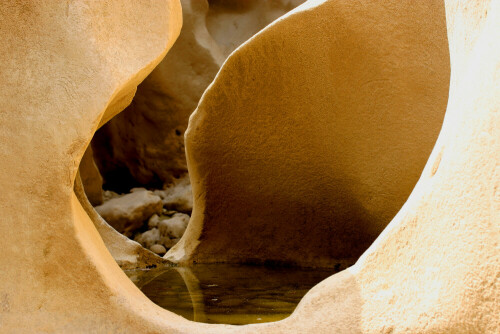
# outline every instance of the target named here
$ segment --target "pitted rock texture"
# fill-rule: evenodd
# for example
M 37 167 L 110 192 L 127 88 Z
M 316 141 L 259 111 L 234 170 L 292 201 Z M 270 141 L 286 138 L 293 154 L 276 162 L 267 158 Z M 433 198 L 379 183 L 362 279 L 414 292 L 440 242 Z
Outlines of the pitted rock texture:
M 213 79 L 228 54 L 247 39 L 278 17 L 302 2 L 286 0 L 274 1 L 253 0 L 240 2 L 223 1 L 189 0 L 183 0 L 183 25 L 180 36 L 165 58 L 145 80 L 139 87 L 131 105 L 97 132 L 92 144 L 95 151 L 96 160 L 105 182 L 105 187 L 121 192 L 128 192 L 130 188 L 137 186 L 160 188 L 165 184 L 173 183 L 187 172 L 184 144 L 184 133 L 187 126 L 189 117 L 196 107 L 203 92 Z
M 85 199 L 78 175 L 78 167 L 96 129 L 123 109 L 138 85 L 162 59 L 179 34 L 182 19 L 180 3 L 175 0 L 113 1 L 76 0 L 72 1 L 0 1 L 0 127 L 0 187 L 9 190 L 0 193 L 0 234 L 5 238 L 0 259 L 0 333 L 73 333 L 158 332 L 163 325 L 145 324 L 151 305 L 117 265 L 110 252 L 120 256 L 121 260 L 136 264 L 146 259 L 148 252 L 159 263 L 162 259 L 116 233 L 98 233 L 96 227 L 109 232 Z M 164 326 L 172 321 L 183 321 L 165 311 Z M 111 241 L 106 247 L 101 238 Z M 135 307 L 144 308 L 138 314 Z
M 319 266 L 353 262 L 364 251 L 396 214 L 416 184 L 440 130 L 447 102 L 449 70 L 445 17 L 441 2 L 437 0 L 423 3 L 392 2 L 382 3 L 374 1 L 363 4 L 345 1 L 312 2 L 307 10 L 297 9 L 267 27 L 231 54 L 204 95 L 190 121 L 186 137 L 186 148 L 194 199 L 194 211 L 185 236 L 167 255 L 170 260 L 182 262 L 258 262 L 275 261 L 295 264 Z

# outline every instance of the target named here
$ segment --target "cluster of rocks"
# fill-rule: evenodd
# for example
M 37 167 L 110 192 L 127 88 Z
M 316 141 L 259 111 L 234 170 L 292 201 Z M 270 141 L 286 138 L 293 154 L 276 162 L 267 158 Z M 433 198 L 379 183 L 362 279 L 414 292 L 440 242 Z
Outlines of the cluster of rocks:
M 110 191 L 104 191 L 103 195 L 104 203 L 94 208 L 98 213 L 112 226 L 119 232 L 138 242 L 144 247 L 159 255 L 163 255 L 180 240 L 188 225 L 193 204 L 192 199 L 191 186 L 186 176 L 164 190 L 148 190 L 144 188 L 133 188 L 128 194 L 120 194 Z

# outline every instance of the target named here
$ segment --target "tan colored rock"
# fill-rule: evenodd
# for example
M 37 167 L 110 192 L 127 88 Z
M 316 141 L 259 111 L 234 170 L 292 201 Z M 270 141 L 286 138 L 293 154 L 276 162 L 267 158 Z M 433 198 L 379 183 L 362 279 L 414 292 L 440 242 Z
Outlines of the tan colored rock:
M 166 57 L 145 80 L 138 88 L 138 92 L 130 106 L 96 133 L 92 144 L 97 156 L 97 162 L 108 186 L 125 192 L 134 185 L 141 184 L 161 188 L 164 183 L 171 183 L 187 172 L 184 150 L 184 132 L 187 126 L 189 116 L 194 110 L 204 90 L 213 79 L 224 59 L 218 48 L 206 28 L 205 17 L 209 7 L 205 0 L 183 0 L 183 26 L 179 38 Z
M 103 193 L 102 186 L 103 180 L 93 158 L 93 151 L 90 145 L 85 152 L 79 167 L 79 171 L 85 191 L 87 197 L 90 202 L 93 206 L 97 206 L 103 203 Z
M 95 207 L 95 210 L 113 227 L 119 232 L 130 235 L 134 231 L 142 226 L 149 218 L 155 214 L 161 214 L 163 207 L 162 201 L 160 197 L 153 194 L 151 191 L 141 188 L 130 193 L 116 198 L 111 199 L 99 206 Z
M 285 332 L 292 329 L 298 332 L 321 332 L 328 328 L 330 332 L 347 333 L 500 333 L 500 255 L 498 242 L 500 238 L 500 117 L 498 110 L 500 103 L 500 1 L 462 1 L 446 0 L 446 9 L 451 65 L 450 97 L 443 127 L 432 153 L 416 186 L 408 200 L 386 229 L 353 267 L 322 282 L 306 295 L 292 316 L 281 325 L 268 327 L 270 332 Z
M 150 309 L 143 314 L 147 318 L 154 307 L 136 288 L 119 268 L 106 248 L 89 215 L 85 210 L 73 190 L 80 161 L 95 131 L 101 122 L 119 112 L 122 104 L 135 92 L 135 88 L 160 61 L 178 36 L 181 23 L 181 8 L 177 0 L 153 1 L 92 1 L 77 0 L 68 2 L 59 1 L 27 2 L 6 1 L 0 3 L 0 123 L 0 185 L 4 190 L 0 196 L 0 233 L 4 241 L 0 261 L 0 333 L 79 333 L 114 332 L 126 330 L 138 332 L 153 332 L 180 318 L 167 313 L 161 324 L 144 325 L 144 318 L 133 309 L 141 305 Z M 139 260 L 139 252 L 130 253 L 131 260 Z
M 96 211 L 89 201 L 85 192 L 80 178 L 77 175 L 74 188 L 75 194 L 84 210 L 92 221 L 110 254 L 119 266 L 123 269 L 145 269 L 170 264 L 170 262 L 166 261 L 144 248 L 138 243 L 131 240 L 111 227 Z
M 74 1 L 62 5 L 56 2 L 0 4 L 0 43 L 7 43 L 9 53 L 0 53 L 1 88 L 0 93 L 0 162 L 0 187 L 10 190 L 0 193 L 1 232 L 4 242 L 0 259 L 0 332 L 6 333 L 363 333 L 499 333 L 500 302 L 498 241 L 499 237 L 498 154 L 500 142 L 498 106 L 500 102 L 500 28 L 500 1 L 446 1 L 452 72 L 448 109 L 440 136 L 417 185 L 405 205 L 378 239 L 353 267 L 322 282 L 307 294 L 292 316 L 280 322 L 245 326 L 209 325 L 190 322 L 156 306 L 141 293 L 117 266 L 104 245 L 91 220 L 73 189 L 79 162 L 94 131 L 113 97 L 139 82 L 175 39 L 180 23 L 180 8 L 177 1 L 138 2 Z M 341 1 L 312 1 L 282 22 L 304 15 L 320 16 L 323 6 Z M 72 91 L 47 85 L 59 77 L 66 77 L 65 87 L 79 87 L 78 94 L 68 95 Z M 348 14 L 339 11 L 336 20 Z M 360 7 L 368 6 L 372 3 L 366 0 Z M 378 12 L 370 11 L 366 19 Z
M 364 4 L 346 1 L 311 2 L 313 8 L 276 21 L 232 53 L 203 97 L 196 111 L 191 117 L 186 137 L 187 155 L 195 202 L 191 223 L 183 239 L 166 256 L 174 262 L 262 262 L 270 260 L 303 265 L 322 266 L 353 263 L 391 220 L 406 200 L 418 179 L 438 135 L 444 114 L 448 89 L 449 67 L 444 10 L 441 0 L 409 3 L 397 1 L 383 4 L 375 1 Z
M 150 228 L 154 228 L 158 226 L 160 219 L 158 215 L 156 214 L 152 215 L 148 221 L 148 227 Z
M 97 156 L 97 162 L 108 187 L 124 192 L 137 185 L 145 185 L 158 188 L 175 182 L 187 172 L 186 160 L 184 150 L 184 133 L 187 126 L 189 117 L 196 107 L 202 94 L 213 79 L 228 54 L 258 31 L 275 19 L 304 0 L 282 0 L 278 1 L 256 0 L 239 2 L 229 1 L 210 1 L 210 8 L 207 0 L 182 0 L 184 23 L 179 38 L 166 57 L 144 81 L 139 87 L 131 105 L 97 132 L 92 144 Z

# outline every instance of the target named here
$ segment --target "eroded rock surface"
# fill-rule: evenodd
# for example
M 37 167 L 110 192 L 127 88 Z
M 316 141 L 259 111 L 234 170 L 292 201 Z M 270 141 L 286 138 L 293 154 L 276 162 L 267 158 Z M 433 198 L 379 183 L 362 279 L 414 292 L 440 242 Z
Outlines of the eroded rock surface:
M 324 281 L 310 291 L 301 302 L 292 318 L 285 321 L 280 331 L 293 328 L 299 332 L 317 331 L 328 327 L 330 332 L 347 333 L 357 332 L 364 333 L 498 333 L 500 329 L 500 255 L 498 244 L 500 238 L 499 155 L 492 152 L 500 152 L 500 116 L 497 109 L 500 104 L 500 31 L 500 1 L 463 1 L 446 0 L 446 9 L 451 65 L 450 95 L 445 119 L 439 138 L 415 188 L 405 204 L 381 235 L 353 267 Z M 324 320 L 326 314 L 336 314 L 328 320 Z M 308 318 L 309 325 L 299 320 Z
M 136 263 L 145 259 L 137 243 L 124 241 L 118 233 L 104 235 L 119 242 L 109 244 L 107 250 L 96 228 L 101 222 L 82 205 L 84 197 L 75 194 L 79 164 L 94 132 L 101 123 L 117 114 L 134 94 L 137 86 L 161 60 L 178 35 L 181 23 L 181 7 L 177 0 L 113 1 L 96 1 L 77 0 L 69 2 L 55 1 L 0 1 L 0 85 L 0 187 L 9 190 L 0 193 L 0 233 L 4 239 L 0 261 L 0 333 L 69 333 L 158 332 L 163 325 L 144 324 L 152 306 L 120 269 L 109 253 L 121 254 L 123 259 Z M 166 312 L 163 322 L 182 321 Z M 144 308 L 137 315 L 135 307 Z M 129 253 L 134 246 L 137 250 Z
M 183 25 L 180 36 L 165 58 L 145 80 L 139 87 L 131 105 L 97 132 L 93 141 L 93 147 L 96 153 L 97 163 L 103 175 L 107 187 L 122 192 L 128 192 L 131 187 L 142 185 L 161 189 L 164 184 L 170 184 L 187 173 L 187 168 L 184 150 L 184 133 L 187 126 L 189 117 L 196 107 L 203 92 L 213 79 L 228 54 L 238 46 L 276 18 L 304 1 L 302 0 L 291 0 L 269 1 L 257 0 L 237 2 L 230 1 L 183 0 Z
M 362 4 L 346 1 L 311 2 L 307 10 L 297 10 L 270 25 L 232 53 L 203 97 L 196 111 L 191 117 L 186 137 L 187 155 L 195 202 L 192 219 L 185 236 L 166 256 L 183 264 L 194 259 L 199 262 L 255 262 L 276 261 L 307 265 L 328 265 L 352 263 L 370 244 L 390 221 L 404 203 L 417 181 L 439 133 L 447 102 L 449 67 L 444 9 L 440 0 L 413 4 L 396 1 L 382 4 L 376 0 Z
M 162 57 L 177 35 L 180 24 L 180 5 L 175 1 L 98 2 L 77 0 L 66 3 L 0 2 L 0 31 L 5 52 L 0 53 L 0 70 L 2 77 L 0 126 L 0 187 L 9 190 L 0 192 L 0 231 L 4 244 L 0 261 L 0 330 L 7 333 L 243 333 L 499 333 L 500 302 L 498 241 L 500 237 L 498 194 L 500 176 L 498 171 L 500 82 L 500 28 L 500 0 L 472 1 L 445 0 L 451 56 L 452 78 L 447 114 L 439 138 L 417 185 L 406 203 L 382 234 L 353 267 L 320 283 L 305 296 L 291 317 L 279 322 L 245 326 L 208 325 L 190 322 L 156 306 L 141 293 L 116 265 L 97 232 L 91 215 L 74 191 L 79 162 L 100 120 L 117 111 L 117 96 L 125 97 Z M 330 0 L 309 2 L 297 16 L 323 18 L 325 22 L 346 20 L 351 12 L 364 21 L 388 12 L 393 4 L 400 5 L 400 1 L 384 1 L 384 9 L 379 1 L 356 2 L 359 7 L 368 6 L 364 16 L 351 11 L 336 11 L 334 17 L 323 13 L 324 6 L 354 3 Z M 422 23 L 418 2 L 408 2 L 408 13 L 395 12 Z M 373 34 L 360 45 L 379 41 Z M 282 21 L 296 23 L 292 16 Z
M 77 198 L 83 208 L 93 223 L 108 250 L 118 265 L 123 269 L 144 269 L 158 267 L 171 264 L 164 260 L 158 256 L 144 248 L 138 243 L 129 239 L 107 223 L 96 211 L 88 199 L 79 175 L 75 181 L 74 191 Z M 119 197 L 116 193 L 112 198 Z

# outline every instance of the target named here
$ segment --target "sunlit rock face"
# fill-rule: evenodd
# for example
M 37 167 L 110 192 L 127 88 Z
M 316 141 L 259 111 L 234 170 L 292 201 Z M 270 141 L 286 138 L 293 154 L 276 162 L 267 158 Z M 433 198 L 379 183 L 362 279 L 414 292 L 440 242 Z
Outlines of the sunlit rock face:
M 447 102 L 449 70 L 445 15 L 442 2 L 437 0 L 411 4 L 399 1 L 358 3 L 346 1 L 311 2 L 306 8 L 273 23 L 231 54 L 191 117 L 186 137 L 186 149 L 195 202 L 192 218 L 184 239 L 166 255 L 174 261 L 221 262 L 254 262 L 277 261 L 307 265 L 331 265 L 353 261 L 363 252 L 390 221 L 404 203 L 418 179 L 440 130 Z
M 463 1 L 447 0 L 446 9 L 451 65 L 451 75 L 449 101 L 443 126 L 432 153 L 416 186 L 408 200 L 391 223 L 355 265 L 340 275 L 336 275 L 319 284 L 305 296 L 289 323 L 280 328 L 284 333 L 287 328 L 303 332 L 329 328 L 330 332 L 347 333 L 500 333 L 500 290 L 499 286 L 500 258 L 498 243 L 500 239 L 500 171 L 499 167 L 500 137 L 500 44 L 500 1 Z M 300 320 L 308 318 L 308 324 Z
M 354 266 L 321 282 L 308 293 L 291 316 L 281 322 L 244 326 L 207 325 L 191 322 L 153 305 L 121 272 L 105 247 L 82 203 L 77 174 L 78 166 L 96 128 L 119 111 L 133 93 L 135 87 L 160 60 L 178 35 L 181 23 L 180 6 L 177 1 L 75 1 L 68 2 L 0 2 L 0 43 L 4 52 L 0 52 L 0 187 L 0 233 L 3 237 L 0 276 L 0 333 L 419 333 L 498 333 L 500 308 L 499 269 L 499 183 L 498 152 L 500 148 L 500 45 L 500 0 L 445 0 L 452 71 L 448 106 L 442 130 L 418 182 L 409 198 L 391 223 Z M 322 10 L 333 3 L 340 9 L 342 1 L 314 1 L 280 23 L 286 27 L 288 21 L 295 23 L 297 19 L 347 22 L 351 13 L 365 22 L 390 8 L 369 7 L 365 14 L 351 10 L 331 12 Z M 407 12 L 396 11 L 407 18 L 400 24 L 419 21 L 421 30 L 432 10 L 425 15 L 419 12 L 419 2 L 414 1 Z M 378 35 L 372 34 L 359 45 L 380 43 Z M 199 171 L 194 187 L 204 186 Z M 421 36 L 440 29 L 437 23 L 433 30 L 422 30 Z M 287 66 L 276 56 L 276 68 Z M 361 7 L 371 5 L 370 1 L 356 3 Z M 309 39 L 300 39 L 306 51 Z M 265 30 L 274 32 L 280 24 Z M 194 210 L 202 212 L 198 201 Z
M 0 333 L 87 333 L 118 332 L 125 328 L 134 332 L 154 332 L 153 325 L 144 325 L 133 308 L 148 305 L 148 300 L 140 301 L 141 295 L 118 267 L 103 243 L 92 221 L 74 192 L 78 169 L 83 155 L 96 129 L 123 109 L 135 92 L 137 86 L 161 60 L 178 35 L 182 21 L 180 4 L 176 0 L 114 1 L 4 1 L 0 3 L 0 132 L 0 187 L 5 190 L 0 195 L 0 233 L 3 237 L 0 276 Z M 135 262 L 139 256 L 137 252 L 128 255 Z
M 174 181 L 185 174 L 187 170 L 184 148 L 184 134 L 190 114 L 194 111 L 203 92 L 213 79 L 227 55 L 242 43 L 276 18 L 282 15 L 303 1 L 223 1 L 183 0 L 183 26 L 179 39 L 165 58 L 139 87 L 131 105 L 97 132 L 93 144 L 97 164 L 103 175 L 106 187 L 125 193 L 132 187 L 141 185 L 159 188 Z

